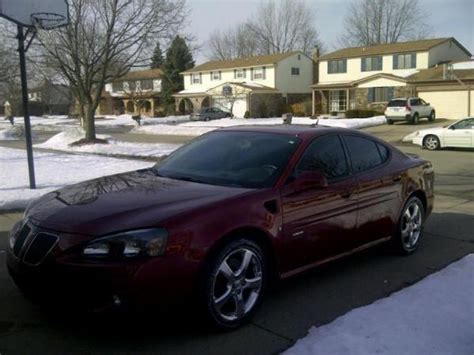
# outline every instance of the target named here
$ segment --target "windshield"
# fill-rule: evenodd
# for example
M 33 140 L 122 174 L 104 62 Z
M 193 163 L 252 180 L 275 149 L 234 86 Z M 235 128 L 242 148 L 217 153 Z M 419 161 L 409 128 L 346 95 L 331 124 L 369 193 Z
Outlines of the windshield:
M 405 107 L 407 102 L 407 100 L 393 100 L 388 103 L 388 107 Z
M 289 159 L 297 147 L 300 141 L 297 137 L 293 136 L 269 133 L 216 131 L 206 134 L 177 150 L 166 159 L 155 166 L 154 170 L 158 175 L 174 179 L 184 180 L 216 185 L 255 188 L 271 187 L 284 169 Z

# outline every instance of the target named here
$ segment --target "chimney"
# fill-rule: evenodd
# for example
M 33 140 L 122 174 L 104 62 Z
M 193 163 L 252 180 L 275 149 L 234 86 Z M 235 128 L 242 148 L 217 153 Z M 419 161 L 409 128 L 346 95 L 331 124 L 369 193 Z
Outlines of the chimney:
M 313 48 L 312 52 L 313 68 L 313 84 L 315 84 L 319 82 L 319 65 L 320 49 L 318 45 L 317 45 Z

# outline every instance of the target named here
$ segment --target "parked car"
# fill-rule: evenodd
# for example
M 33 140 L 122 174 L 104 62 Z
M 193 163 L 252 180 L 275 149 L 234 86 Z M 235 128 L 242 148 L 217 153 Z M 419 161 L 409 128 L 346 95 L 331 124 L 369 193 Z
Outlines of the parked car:
M 427 103 L 422 99 L 417 97 L 412 97 L 408 98 L 400 98 L 392 99 L 387 105 L 385 111 L 385 115 L 388 124 L 392 124 L 396 121 L 407 121 L 413 124 L 417 124 L 420 118 L 427 118 L 431 122 L 435 121 L 435 109 Z
M 431 150 L 436 150 L 441 148 L 450 147 L 474 148 L 474 117 L 469 117 L 464 119 L 463 119 L 444 127 L 438 127 L 420 130 L 408 136 L 408 140 L 412 140 L 413 143 Z
M 224 128 L 204 135 L 179 149 L 154 167 L 79 183 L 45 195 L 26 208 L 23 220 L 15 225 L 10 233 L 7 260 L 9 273 L 22 291 L 31 298 L 57 308 L 66 305 L 97 307 L 131 305 L 168 307 L 175 302 L 196 302 L 211 324 L 232 330 L 247 321 L 256 310 L 271 280 L 287 278 L 329 261 L 384 243 L 403 254 L 411 254 L 419 247 L 425 222 L 433 207 L 433 168 L 431 163 L 416 156 L 405 154 L 371 135 L 352 130 L 319 126 L 315 128 L 283 125 Z
M 209 107 L 207 108 L 203 108 L 197 112 L 191 114 L 190 119 L 194 121 L 207 121 L 215 119 L 219 119 L 223 118 L 230 117 L 232 116 L 230 112 L 227 112 L 215 107 Z

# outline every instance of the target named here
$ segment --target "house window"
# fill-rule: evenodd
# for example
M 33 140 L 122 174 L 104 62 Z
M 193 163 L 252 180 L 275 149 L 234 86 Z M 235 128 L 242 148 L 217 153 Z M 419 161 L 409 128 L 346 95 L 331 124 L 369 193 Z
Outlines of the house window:
M 215 72 L 211 72 L 211 80 L 221 80 L 221 71 L 213 71 Z
M 410 53 L 408 54 L 398 54 L 393 56 L 393 69 L 405 69 L 416 68 L 416 53 Z
M 235 78 L 246 78 L 246 69 L 239 69 L 235 71 Z
M 330 103 L 330 110 L 338 112 L 345 111 L 347 110 L 347 91 L 345 90 L 332 90 L 334 91 L 330 91 L 329 99 Z
M 297 57 L 299 61 L 300 59 L 301 61 L 301 55 L 299 53 Z
M 292 67 L 291 70 L 291 75 L 299 76 L 300 74 L 300 68 L 296 67 Z
M 394 88 L 392 87 L 378 87 L 374 88 L 369 88 L 368 91 L 368 103 L 379 102 L 387 102 L 391 100 L 394 96 Z
M 336 73 L 346 73 L 347 71 L 347 60 L 345 59 L 342 59 L 338 60 L 334 60 L 328 61 L 328 72 L 329 74 Z
M 128 83 L 128 87 L 129 91 L 135 91 L 137 87 L 136 82 L 134 81 L 129 81 Z
M 253 71 L 253 79 L 257 79 L 255 80 L 261 79 L 265 79 L 265 67 L 260 67 L 262 68 L 255 68 Z
M 198 73 L 194 74 L 192 74 L 192 79 L 191 77 L 192 84 L 201 84 L 201 75 Z
M 144 90 L 152 90 L 153 88 L 153 80 L 151 79 L 143 79 L 145 80 L 141 80 L 140 85 L 141 89 Z
M 118 92 L 123 91 L 123 82 L 121 81 L 117 81 L 119 82 L 113 82 L 112 84 L 112 88 L 114 92 Z
M 373 57 L 361 58 L 361 70 L 362 72 L 371 71 L 378 71 L 382 70 L 383 65 L 382 62 L 382 56 L 377 56 Z

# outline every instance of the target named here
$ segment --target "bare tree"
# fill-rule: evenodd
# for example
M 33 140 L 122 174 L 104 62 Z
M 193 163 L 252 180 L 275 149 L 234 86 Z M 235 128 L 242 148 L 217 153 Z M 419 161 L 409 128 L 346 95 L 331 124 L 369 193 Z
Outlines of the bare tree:
M 256 40 L 252 35 L 250 30 L 245 23 L 239 25 L 226 31 L 221 31 L 217 30 L 211 33 L 208 44 L 210 55 L 210 59 L 219 60 L 224 60 L 255 55 L 259 53 L 258 45 Z
M 150 40 L 154 43 L 161 38 L 167 38 L 176 33 L 183 22 L 186 14 L 184 0 L 73 0 L 69 2 L 70 12 L 70 25 L 64 28 L 52 31 L 41 31 L 39 38 L 41 44 L 47 54 L 46 59 L 62 73 L 69 83 L 83 119 L 86 132 L 86 140 L 92 141 L 96 140 L 95 127 L 95 112 L 100 102 L 101 95 L 106 82 L 122 77 L 134 66 L 150 58 L 150 53 L 153 49 Z
M 393 43 L 405 40 L 410 40 L 426 38 L 429 32 L 429 27 L 426 22 L 427 16 L 422 10 L 420 5 L 419 0 L 354 0 L 350 5 L 344 21 L 344 34 L 340 37 L 339 41 L 342 46 L 369 46 L 378 44 Z
M 246 97 L 247 93 L 247 92 L 244 88 L 235 85 L 229 89 L 223 91 L 223 96 L 225 104 L 223 108 L 228 109 L 232 116 L 233 118 L 234 116 L 234 111 L 233 113 L 235 102 L 242 99 Z
M 208 45 L 210 58 L 221 60 L 254 55 L 261 55 L 290 52 L 296 50 L 301 50 L 309 54 L 315 46 L 321 47 L 321 43 L 314 25 L 315 20 L 313 12 L 304 0 L 268 0 L 260 5 L 255 13 L 245 22 L 223 32 L 217 31 L 211 34 Z

